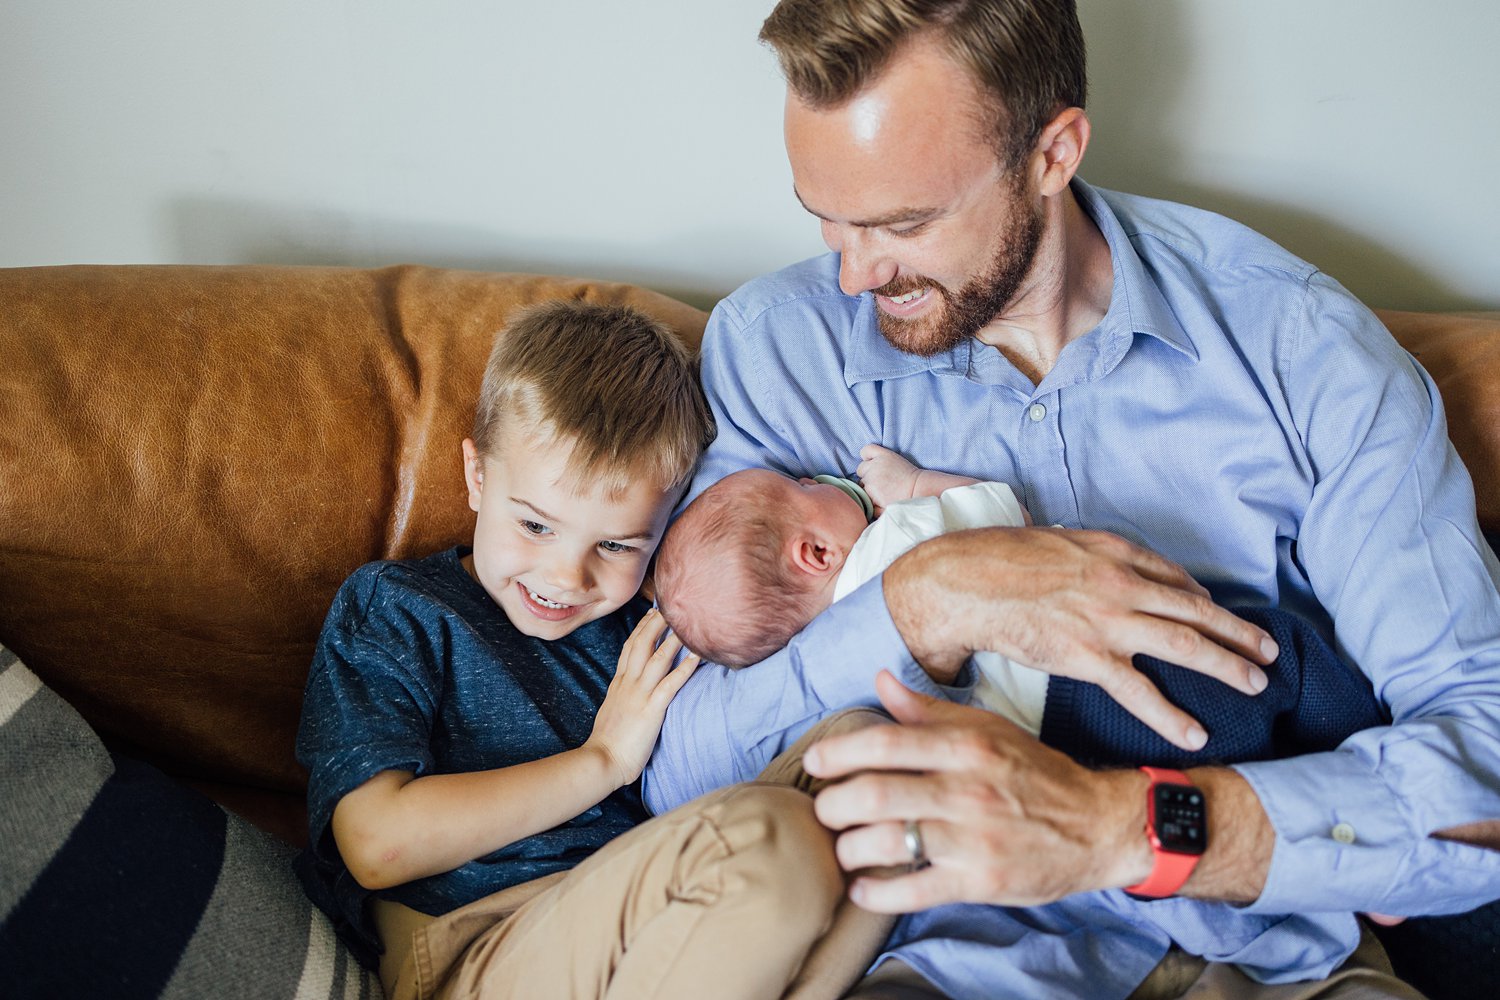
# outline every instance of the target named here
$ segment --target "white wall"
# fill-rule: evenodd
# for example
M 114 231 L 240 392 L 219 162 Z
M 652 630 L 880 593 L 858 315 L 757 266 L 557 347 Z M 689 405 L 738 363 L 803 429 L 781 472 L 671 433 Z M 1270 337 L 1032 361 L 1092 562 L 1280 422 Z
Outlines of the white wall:
M 581 274 L 642 282 L 705 304 L 750 276 L 821 250 L 815 228 L 794 202 L 780 144 L 781 81 L 754 34 L 773 0 L 425 0 L 259 0 L 250 4 L 181 0 L 8 0 L 0 19 L 0 266 L 84 262 L 426 264 Z M 1474 0 L 1081 0 L 1091 54 L 1095 140 L 1084 175 L 1096 183 L 1199 203 L 1241 218 L 1323 266 L 1373 304 L 1414 308 L 1500 308 L 1500 200 L 1493 180 L 1500 154 L 1500 2 Z

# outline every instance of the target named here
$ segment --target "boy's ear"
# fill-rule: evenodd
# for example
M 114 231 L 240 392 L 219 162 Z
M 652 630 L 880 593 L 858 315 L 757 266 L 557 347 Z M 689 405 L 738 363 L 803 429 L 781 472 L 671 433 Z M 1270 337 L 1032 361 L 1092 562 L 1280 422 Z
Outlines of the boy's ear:
M 464 462 L 464 471 L 470 509 L 477 513 L 480 508 L 483 480 L 483 460 L 473 439 L 467 437 L 462 443 Z
M 825 576 L 838 570 L 843 564 L 842 554 L 811 534 L 802 533 L 794 536 L 788 541 L 788 557 L 796 570 L 815 576 Z

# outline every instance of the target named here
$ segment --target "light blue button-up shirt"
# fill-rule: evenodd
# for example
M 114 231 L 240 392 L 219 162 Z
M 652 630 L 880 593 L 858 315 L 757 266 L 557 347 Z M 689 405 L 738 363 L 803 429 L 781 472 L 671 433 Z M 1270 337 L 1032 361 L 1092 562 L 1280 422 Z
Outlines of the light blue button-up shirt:
M 1178 899 L 1142 903 L 1115 891 L 1080 894 L 1044 907 L 948 906 L 902 918 L 889 949 L 957 997 L 989 997 L 999 983 L 1014 997 L 1126 996 L 1175 942 L 1212 960 L 1235 962 L 1265 982 L 1323 976 L 1347 957 L 1359 938 L 1353 910 L 1411 914 L 1463 911 L 1500 895 L 1500 853 L 1432 838 L 1431 832 L 1500 814 L 1500 566 L 1477 530 L 1471 480 L 1451 447 L 1436 386 L 1370 313 L 1331 278 L 1234 222 L 1187 207 L 1074 185 L 1074 192 L 1109 244 L 1115 277 L 1109 309 L 1097 328 L 1067 346 L 1040 385 L 1034 385 L 995 350 L 974 340 L 928 360 L 898 352 L 878 334 L 873 299 L 839 292 L 837 255 L 821 256 L 748 283 L 715 308 L 703 347 L 703 379 L 720 428 L 691 494 L 736 469 L 764 465 L 796 475 L 855 471 L 861 446 L 875 441 L 928 468 L 1012 484 L 1037 523 L 1111 531 L 1179 562 L 1222 602 L 1279 606 L 1308 617 L 1369 679 L 1395 724 L 1356 734 L 1334 752 L 1236 767 L 1254 787 L 1278 835 L 1263 895 L 1246 908 Z M 878 578 L 829 609 L 778 655 L 746 671 L 703 665 L 672 705 L 644 786 L 649 807 L 659 812 L 723 784 L 749 778 L 819 718 L 843 706 L 876 704 L 873 675 L 888 666 L 912 688 L 965 701 L 971 688 L 939 689 L 911 659 L 885 608 Z

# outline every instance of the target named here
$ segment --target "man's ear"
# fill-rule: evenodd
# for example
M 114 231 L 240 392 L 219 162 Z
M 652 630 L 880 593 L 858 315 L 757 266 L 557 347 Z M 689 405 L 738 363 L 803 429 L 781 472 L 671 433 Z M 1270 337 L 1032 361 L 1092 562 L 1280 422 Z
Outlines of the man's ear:
M 483 480 L 483 460 L 473 439 L 467 437 L 462 443 L 464 462 L 464 471 L 470 509 L 477 513 L 480 508 Z
M 821 539 L 805 532 L 794 535 L 787 543 L 788 557 L 796 570 L 815 576 L 825 576 L 838 571 L 842 565 L 842 554 L 835 549 L 825 544 Z
M 1036 173 L 1036 190 L 1044 197 L 1054 196 L 1065 190 L 1080 168 L 1091 134 L 1091 125 L 1083 108 L 1070 107 L 1061 111 L 1046 124 L 1040 133 L 1031 162 L 1032 168 Z

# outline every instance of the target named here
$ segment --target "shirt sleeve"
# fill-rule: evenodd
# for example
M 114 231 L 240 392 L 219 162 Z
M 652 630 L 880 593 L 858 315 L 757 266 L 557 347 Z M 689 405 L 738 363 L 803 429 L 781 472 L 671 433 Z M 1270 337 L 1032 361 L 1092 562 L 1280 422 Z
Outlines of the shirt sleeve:
M 965 700 L 974 683 L 972 669 L 962 671 L 956 688 L 937 685 L 912 658 L 886 607 L 879 575 L 822 613 L 779 652 L 751 667 L 736 670 L 705 662 L 669 706 L 659 741 L 642 779 L 646 807 L 658 814 L 723 785 L 754 778 L 782 750 L 825 715 L 844 707 L 879 705 L 873 682 L 880 669 L 889 669 L 908 687 L 934 696 Z M 801 437 L 848 439 L 857 447 L 867 439 L 868 429 L 827 427 L 811 409 L 793 432 L 777 407 L 800 405 L 787 360 L 763 358 L 731 303 L 725 300 L 714 309 L 705 336 L 701 365 L 704 387 L 718 426 L 718 435 L 707 452 L 689 492 L 689 499 L 723 476 L 743 468 L 762 466 L 806 475 L 810 459 Z
M 309 770 L 308 801 L 310 842 L 319 849 L 339 799 L 384 770 L 405 770 L 421 776 L 431 770 L 430 732 L 437 705 L 436 678 L 418 652 L 420 644 L 387 642 L 359 616 L 355 588 L 347 583 L 325 623 L 310 669 L 297 741 L 297 758 Z
M 1394 724 L 1358 733 L 1333 752 L 1238 766 L 1259 797 L 1278 835 L 1267 882 L 1255 911 L 1365 910 L 1405 915 L 1464 911 L 1500 896 L 1500 852 L 1433 838 L 1434 831 L 1500 816 L 1500 569 L 1477 529 L 1472 482 L 1449 442 L 1441 401 L 1434 383 L 1362 306 L 1325 276 L 1312 278 L 1301 336 L 1282 360 L 1281 371 L 1315 484 L 1295 544 L 1296 557 L 1333 622 L 1339 652 L 1365 672 Z

